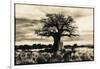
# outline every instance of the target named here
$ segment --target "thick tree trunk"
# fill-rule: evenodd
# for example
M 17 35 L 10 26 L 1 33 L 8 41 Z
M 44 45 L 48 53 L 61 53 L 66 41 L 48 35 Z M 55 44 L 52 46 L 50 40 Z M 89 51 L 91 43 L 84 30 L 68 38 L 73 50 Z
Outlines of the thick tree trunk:
M 54 36 L 53 39 L 54 39 L 53 48 L 53 52 L 56 54 L 59 48 L 59 45 L 61 37 L 59 36 Z

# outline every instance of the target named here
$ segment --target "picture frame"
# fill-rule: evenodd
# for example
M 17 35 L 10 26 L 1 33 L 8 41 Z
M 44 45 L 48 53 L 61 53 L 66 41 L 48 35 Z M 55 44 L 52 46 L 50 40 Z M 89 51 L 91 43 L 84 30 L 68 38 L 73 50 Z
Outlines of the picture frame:
M 64 13 L 64 16 L 66 12 L 63 12 L 67 10 L 62 11 L 63 9 L 62 8 L 66 9 L 67 8 L 68 9 L 69 8 L 70 9 L 70 8 L 72 9 L 74 8 L 77 9 L 77 8 L 90 9 L 90 10 L 88 10 L 88 13 L 86 13 L 87 11 L 85 11 L 85 13 L 83 12 L 83 14 L 82 14 L 82 11 L 83 11 L 82 9 L 80 11 L 81 14 L 79 14 L 79 15 L 77 14 L 77 15 L 76 14 L 74 18 L 76 17 L 78 17 L 78 18 L 82 16 L 82 17 L 85 17 L 85 15 L 87 16 L 91 15 L 91 17 L 90 17 L 90 21 L 93 24 L 87 25 L 87 27 L 86 26 L 83 27 L 83 29 L 86 29 L 86 28 L 90 30 L 85 32 L 86 33 L 89 32 L 88 34 L 92 34 L 87 36 L 87 37 L 84 37 L 82 38 L 83 39 L 83 38 L 88 38 L 84 40 L 91 39 L 90 43 L 92 43 L 93 46 L 91 47 L 90 46 L 84 46 L 88 48 L 92 48 L 92 55 L 91 55 L 91 59 L 85 61 L 94 61 L 94 8 L 93 7 L 84 7 L 82 6 L 80 7 L 80 6 L 67 6 L 67 5 L 45 5 L 45 4 L 24 3 L 24 2 L 21 2 L 21 3 L 19 2 L 17 3 L 17 2 L 14 2 L 14 3 L 12 1 L 11 6 L 12 6 L 12 10 L 11 10 L 11 30 L 12 32 L 11 32 L 11 68 L 23 68 L 23 67 L 25 68 L 25 67 L 29 67 L 32 68 L 34 66 L 39 64 L 52 64 L 52 63 L 54 64 L 54 63 L 66 63 L 66 62 L 70 63 L 71 62 L 72 63 L 72 62 L 76 62 L 77 63 L 77 62 L 83 62 L 83 61 L 80 61 L 78 60 L 78 61 L 75 61 L 75 60 L 77 60 L 77 58 L 75 60 L 74 59 L 72 60 L 72 56 L 71 59 L 69 58 L 69 59 L 67 57 L 68 61 L 66 60 L 66 62 L 65 62 L 65 60 L 61 59 L 62 61 L 59 62 L 51 62 L 49 63 L 47 62 L 45 63 L 43 62 L 43 63 L 40 62 L 40 63 L 35 63 L 35 64 L 32 63 L 32 64 L 29 63 L 28 64 L 26 62 L 24 62 L 25 59 L 23 61 L 25 64 L 22 63 L 22 64 L 16 64 L 16 59 L 15 56 L 16 56 L 16 52 L 15 49 L 22 49 L 23 47 L 21 48 L 21 46 L 20 45 L 17 47 L 16 43 L 17 44 L 17 41 L 19 41 L 18 43 L 21 44 L 19 43 L 20 42 L 20 39 L 23 39 L 23 40 L 31 40 L 31 39 L 28 39 L 28 38 L 24 39 L 25 37 L 23 37 L 23 36 L 25 36 L 24 34 L 27 34 L 27 33 L 22 33 L 23 31 L 27 32 L 30 31 L 28 30 L 29 31 L 21 30 L 21 28 L 24 28 L 25 29 L 24 27 L 25 27 L 25 23 L 23 27 L 20 25 L 20 22 L 27 22 L 27 21 L 29 22 L 32 21 L 33 22 L 37 20 L 31 20 L 34 19 L 32 17 L 36 18 L 36 19 L 39 19 L 44 17 L 41 17 L 41 16 L 44 16 L 45 19 L 45 17 L 44 14 L 42 15 L 42 13 L 39 15 L 40 12 L 38 12 L 38 11 L 40 11 L 41 9 L 43 9 L 42 11 L 47 12 L 49 11 L 49 12 L 55 11 L 53 12 L 54 15 L 51 15 L 53 16 L 56 15 L 58 13 L 57 11 L 61 10 L 60 12 L 62 16 L 62 13 Z M 45 46 L 45 43 L 47 43 L 48 42 L 48 40 L 51 40 L 51 38 L 50 39 L 46 39 L 47 38 L 50 36 L 43 34 L 42 35 L 48 36 L 48 37 L 45 37 L 43 36 L 43 37 L 41 37 L 39 36 L 39 38 L 41 38 L 44 39 L 45 38 L 47 42 L 44 42 L 44 45 L 42 45 L 42 40 L 39 39 L 37 41 L 39 40 L 41 41 L 40 44 L 33 44 L 33 46 L 36 45 L 37 46 L 37 45 L 40 45 L 40 46 L 42 45 L 42 46 Z M 34 9 L 35 10 L 35 9 L 39 9 L 37 11 L 34 11 L 35 13 L 33 14 L 34 16 L 31 16 L 32 15 L 32 12 L 30 12 L 27 10 L 28 8 L 30 11 L 33 11 L 31 9 L 29 9 L 30 7 L 27 8 L 27 6 L 37 7 Z M 73 53 L 75 52 L 74 46 L 76 48 L 76 46 L 78 46 L 77 42 L 74 43 L 74 44 L 72 44 L 73 47 L 71 49 L 73 51 Z M 76 38 L 74 40 L 72 39 L 70 40 L 71 39 L 67 40 L 67 41 L 69 41 L 69 44 L 67 44 L 70 47 L 71 45 L 69 45 L 70 44 L 70 41 L 74 41 L 78 39 L 78 40 L 81 40 L 81 39 Z M 72 16 L 72 14 L 74 15 L 74 11 L 70 10 L 70 12 L 72 11 L 72 13 L 69 13 L 69 15 L 71 15 Z M 59 46 L 62 46 L 65 45 L 63 42 L 60 42 L 60 45 Z M 28 11 L 31 14 L 28 16 L 28 15 L 25 15 Z M 19 21 L 18 22 L 16 22 L 18 20 L 16 18 L 17 15 L 19 17 Z M 82 26 L 81 26 L 83 24 L 77 26 L 80 26 L 80 30 L 82 28 Z M 40 16 L 40 18 L 36 17 L 35 16 L 37 16 L 36 14 L 38 14 L 38 16 Z M 33 37 L 31 37 L 32 35 L 28 34 L 29 37 L 33 38 Z M 26 30 L 28 26 L 28 24 L 26 23 Z M 63 47 L 59 47 L 59 50 L 61 50 Z M 16 7 L 16 5 L 21 5 L 21 6 L 18 7 Z M 83 47 L 84 45 L 79 45 L 80 47 Z M 52 27 L 53 31 L 55 31 L 55 28 L 53 29 L 53 27 Z M 19 39 L 17 39 L 18 37 L 23 37 L 23 38 L 19 38 Z M 20 51 L 21 53 L 24 53 L 25 51 L 22 52 L 22 51 Z M 25 20 L 25 19 L 22 19 L 26 17 L 27 19 Z M 75 11 L 76 13 L 79 12 L 79 11 Z M 87 19 L 87 21 L 89 20 L 89 18 L 86 18 Z M 42 25 L 39 26 L 38 28 L 40 28 Z M 26 5 L 24 6 L 24 9 L 22 5 Z M 26 6 L 27 9 L 25 9 L 25 6 Z M 17 9 L 21 7 L 21 9 Z M 52 10 L 52 6 L 54 9 Z M 56 10 L 54 10 L 55 8 L 57 8 Z M 58 51 L 58 53 L 62 51 Z M 21 19 L 22 16 L 24 17 Z M 32 24 L 29 25 L 30 27 Z M 90 27 L 91 29 L 87 28 Z M 88 42 L 86 41 L 85 43 L 87 42 L 88 45 Z M 47 8 L 50 7 L 50 9 Z M 30 29 L 34 31 L 33 29 Z M 35 36 L 34 38 L 38 36 Z M 22 45 L 25 46 L 25 44 Z M 51 46 L 54 44 L 51 44 Z M 40 55 L 40 52 L 39 52 L 39 55 Z M 80 19 L 81 22 L 82 20 Z M 19 35 L 20 32 L 21 34 Z M 37 8 L 39 6 L 39 8 Z M 44 8 L 46 8 L 45 10 Z M 60 8 L 59 10 L 58 8 Z M 55 12 L 56 14 L 54 14 Z M 83 14 L 85 14 L 84 16 Z M 90 32 L 92 30 L 92 32 Z M 16 34 L 17 32 L 18 34 Z M 53 41 L 51 41 L 53 43 Z M 25 43 L 27 43 L 26 41 Z M 17 52 L 18 54 L 19 52 Z M 86 52 L 87 54 L 88 52 Z M 26 10 L 26 13 L 25 13 Z M 84 19 L 83 19 L 84 22 Z M 19 25 L 18 25 L 19 22 Z M 15 31 L 18 30 L 18 31 Z M 88 37 L 91 36 L 91 37 Z M 36 50 L 38 47 L 37 47 Z M 29 52 L 29 49 L 28 52 Z M 34 53 L 34 50 L 33 53 Z M 58 10 L 56 11 L 56 10 Z M 20 13 L 20 12 L 22 12 Z M 88 14 L 90 14 L 88 15 Z M 58 20 L 60 20 L 58 19 Z M 33 32 L 31 31 L 31 32 Z M 50 33 L 52 33 L 50 32 Z M 57 40 L 59 40 L 57 39 Z M 63 40 L 63 41 L 65 41 Z M 27 44 L 26 45 L 27 46 Z M 32 44 L 30 46 L 31 46 Z M 33 47 L 32 48 L 33 49 Z M 72 54 L 72 52 L 71 53 Z M 90 55 L 88 54 L 88 55 Z M 22 55 L 22 56 L 24 56 Z M 29 57 L 27 56 L 27 57 Z M 83 58 L 85 58 L 83 57 Z M 70 61 L 69 60 L 70 59 Z M 81 60 L 83 60 L 81 59 Z M 22 6 L 22 7 L 21 6 Z M 48 9 L 48 10 L 47 9 Z M 82 10 L 82 11 L 81 11 Z M 37 13 L 38 12 L 38 13 Z M 57 12 L 57 13 L 56 12 Z M 23 14 L 22 13 L 23 13 Z M 82 14 L 82 15 L 81 15 Z M 22 16 L 21 16 L 22 15 Z M 78 15 L 78 16 L 77 16 Z M 27 16 L 28 16 L 28 17 Z M 29 20 L 28 20 L 29 19 Z M 29 20 L 30 20 L 30 21 Z M 87 22 L 88 23 L 88 22 Z M 17 26 L 18 25 L 18 26 Z M 18 27 L 19 26 L 19 27 Z M 35 27 L 36 27 L 36 26 Z M 43 27 L 42 27 L 43 28 Z M 36 30 L 36 29 L 35 29 Z M 51 30 L 50 30 L 51 31 Z M 57 32 L 57 31 L 56 31 Z M 18 33 L 19 32 L 19 33 Z M 48 33 L 47 33 L 48 34 Z M 76 33 L 75 33 L 76 34 Z M 22 34 L 23 34 L 23 35 Z M 21 36 L 22 35 L 22 36 Z M 57 35 L 56 35 L 57 36 Z M 27 36 L 26 36 L 27 37 Z M 68 39 L 68 38 L 67 39 Z M 36 40 L 36 39 L 35 39 Z M 65 40 L 66 41 L 66 40 Z M 73 42 L 72 43 L 73 43 Z M 31 47 L 30 48 L 31 48 Z M 67 47 L 66 48 L 67 48 Z M 84 51 L 84 50 L 83 51 Z M 54 51 L 55 52 L 55 51 Z M 85 55 L 85 54 L 84 54 Z M 24 55 L 25 56 L 25 55 Z M 87 56 L 87 55 L 86 55 Z M 57 56 L 58 57 L 58 56 Z M 68 57 L 68 56 L 67 56 Z M 90 56 L 89 56 L 90 57 Z M 22 58 L 23 59 L 23 58 Z M 51 59 L 51 58 L 50 58 Z M 43 60 L 43 59 L 42 59 Z M 73 60 L 74 60 L 74 61 Z

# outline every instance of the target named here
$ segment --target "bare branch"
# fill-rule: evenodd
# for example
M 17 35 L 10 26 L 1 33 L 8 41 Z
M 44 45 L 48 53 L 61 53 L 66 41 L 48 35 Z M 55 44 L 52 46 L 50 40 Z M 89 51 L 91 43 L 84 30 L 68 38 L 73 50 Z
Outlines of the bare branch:
M 73 34 L 77 31 L 77 27 L 78 26 L 74 25 L 73 26 L 74 20 L 71 16 L 68 16 L 67 18 L 62 14 L 47 14 L 46 16 L 48 17 L 44 19 L 39 20 L 43 23 L 44 23 L 44 25 L 42 29 L 41 28 L 41 32 L 40 30 L 35 32 L 38 32 L 39 35 L 46 36 L 51 36 L 58 35 L 71 37 L 69 36 L 76 36 L 76 34 Z M 69 34 L 63 34 L 63 32 L 67 32 Z

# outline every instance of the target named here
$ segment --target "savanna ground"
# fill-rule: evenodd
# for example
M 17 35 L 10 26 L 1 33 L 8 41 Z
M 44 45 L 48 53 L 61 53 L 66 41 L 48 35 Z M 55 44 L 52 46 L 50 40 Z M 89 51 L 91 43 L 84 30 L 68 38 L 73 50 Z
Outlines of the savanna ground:
M 65 45 L 62 49 L 58 50 L 56 55 L 53 54 L 52 49 L 52 44 L 46 45 L 36 44 L 32 44 L 34 45 L 21 45 L 17 46 L 16 44 L 15 49 L 15 65 L 25 65 L 34 64 L 38 64 L 53 63 L 62 63 L 73 62 L 88 61 L 93 61 L 94 59 L 94 53 L 93 49 L 94 51 L 93 45 L 76 45 L 78 44 L 70 45 Z

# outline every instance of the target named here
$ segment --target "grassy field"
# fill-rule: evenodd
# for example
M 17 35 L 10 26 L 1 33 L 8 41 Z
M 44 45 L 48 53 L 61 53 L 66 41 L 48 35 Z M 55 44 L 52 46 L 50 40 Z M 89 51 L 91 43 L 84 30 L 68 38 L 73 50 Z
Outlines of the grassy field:
M 78 44 L 70 45 L 65 45 L 63 49 L 59 50 L 58 50 L 56 55 L 53 54 L 52 50 L 52 46 L 51 44 L 47 45 L 35 44 L 31 45 L 25 45 L 15 46 L 15 65 L 25 65 L 34 64 L 38 64 L 53 63 L 60 63 L 73 62 L 88 61 L 93 61 L 94 59 L 94 49 L 93 45 L 76 45 Z

